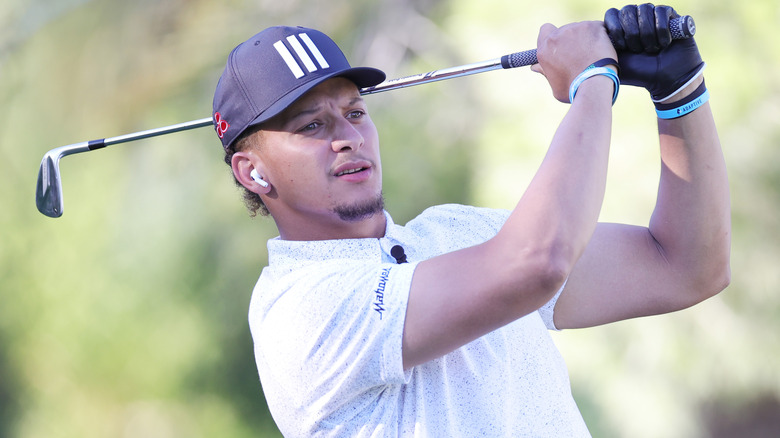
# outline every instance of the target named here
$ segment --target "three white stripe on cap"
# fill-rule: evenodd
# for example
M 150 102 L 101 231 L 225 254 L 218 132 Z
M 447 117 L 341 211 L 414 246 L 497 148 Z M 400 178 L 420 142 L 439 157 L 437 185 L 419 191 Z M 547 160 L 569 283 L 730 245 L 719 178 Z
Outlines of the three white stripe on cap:
M 314 57 L 321 68 L 325 69 L 330 66 L 314 43 L 306 33 L 288 36 L 287 40 L 306 69 L 310 72 L 316 71 L 317 67 L 298 39 L 302 40 Z M 301 67 L 281 40 L 276 42 L 273 46 L 281 56 L 296 79 L 303 77 L 304 73 Z

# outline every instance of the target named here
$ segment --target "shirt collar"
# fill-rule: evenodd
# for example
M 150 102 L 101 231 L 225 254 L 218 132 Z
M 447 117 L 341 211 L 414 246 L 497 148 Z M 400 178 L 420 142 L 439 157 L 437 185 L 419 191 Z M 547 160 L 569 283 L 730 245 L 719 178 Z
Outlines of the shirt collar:
M 384 211 L 386 222 L 385 235 L 381 238 L 340 239 L 334 240 L 308 241 L 296 241 L 284 240 L 278 237 L 269 240 L 267 244 L 269 255 L 269 266 L 284 265 L 291 263 L 312 262 L 343 259 L 376 261 L 383 262 L 383 253 L 389 254 L 390 248 L 395 244 L 400 242 L 400 237 L 404 234 L 403 227 L 395 225 L 388 212 Z

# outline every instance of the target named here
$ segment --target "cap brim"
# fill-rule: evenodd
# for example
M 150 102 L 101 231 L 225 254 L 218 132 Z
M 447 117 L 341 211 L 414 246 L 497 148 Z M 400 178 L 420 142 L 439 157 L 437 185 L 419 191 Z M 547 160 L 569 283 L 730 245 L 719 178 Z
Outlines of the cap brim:
M 247 125 L 246 129 L 264 122 L 279 114 L 313 88 L 326 80 L 337 77 L 343 77 L 349 79 L 360 89 L 374 86 L 383 82 L 386 78 L 386 74 L 382 71 L 378 69 L 367 67 L 354 67 L 325 75 L 304 84 L 288 93 L 271 105 L 262 113 Z

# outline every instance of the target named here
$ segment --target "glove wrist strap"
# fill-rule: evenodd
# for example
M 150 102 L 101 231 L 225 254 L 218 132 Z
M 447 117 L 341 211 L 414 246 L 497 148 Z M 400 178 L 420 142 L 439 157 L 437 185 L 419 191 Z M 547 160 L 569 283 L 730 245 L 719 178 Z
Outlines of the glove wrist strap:
M 662 103 L 666 101 L 671 99 L 686 88 L 689 85 L 695 81 L 703 72 L 707 64 L 702 62 L 698 70 L 692 77 L 676 90 L 667 96 L 659 99 L 655 99 L 652 95 L 651 98 L 654 103 Z

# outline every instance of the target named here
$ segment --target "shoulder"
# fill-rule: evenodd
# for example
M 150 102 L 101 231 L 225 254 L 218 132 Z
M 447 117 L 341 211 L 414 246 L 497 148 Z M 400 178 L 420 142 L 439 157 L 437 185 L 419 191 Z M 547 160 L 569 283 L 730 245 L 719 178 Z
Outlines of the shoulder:
M 368 317 L 377 318 L 381 321 L 386 320 L 388 311 L 393 312 L 405 309 L 408 291 L 416 264 L 412 263 L 402 265 L 349 260 L 333 260 L 308 264 L 281 275 L 267 275 L 267 269 L 263 272 L 253 292 L 250 304 L 250 326 L 262 325 L 275 328 L 272 333 L 283 327 L 310 333 L 328 324 L 345 325 L 359 324 L 360 319 Z
M 496 226 L 500 227 L 506 220 L 511 212 L 507 210 L 486 208 L 459 204 L 443 204 L 426 209 L 416 218 L 410 222 L 407 226 L 411 226 L 418 221 L 436 221 L 450 225 L 465 224 L 486 224 L 489 226 Z
M 449 233 L 459 233 L 487 238 L 492 237 L 503 225 L 511 212 L 505 210 L 493 209 L 456 204 L 445 204 L 428 208 L 405 226 L 409 229 L 420 232 L 435 230 L 445 231 Z

